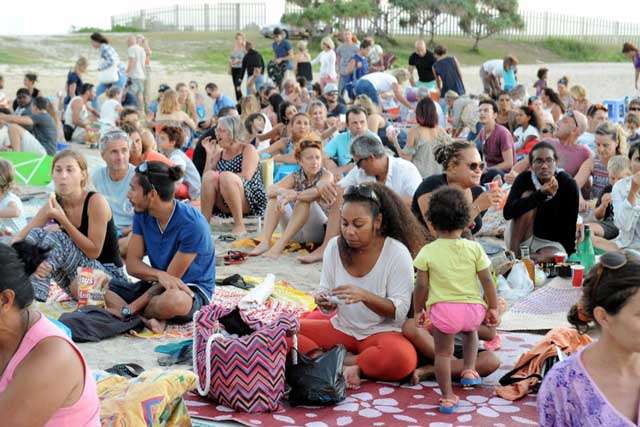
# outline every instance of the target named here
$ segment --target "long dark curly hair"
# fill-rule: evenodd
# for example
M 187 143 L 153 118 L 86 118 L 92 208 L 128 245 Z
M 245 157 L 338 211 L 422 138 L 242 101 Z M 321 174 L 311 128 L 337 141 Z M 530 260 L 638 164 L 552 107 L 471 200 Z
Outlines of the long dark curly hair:
M 370 210 L 372 218 L 376 218 L 379 213 L 383 216 L 379 233 L 384 237 L 392 237 L 405 245 L 414 258 L 426 242 L 426 230 L 396 193 L 384 185 L 377 183 L 367 183 L 356 186 L 366 189 L 370 189 L 375 193 L 375 197 L 366 197 L 366 191 L 352 191 L 351 187 L 345 191 L 344 203 L 355 202 L 367 205 Z M 342 259 L 349 265 L 354 250 L 348 246 L 341 234 L 338 239 L 338 247 Z

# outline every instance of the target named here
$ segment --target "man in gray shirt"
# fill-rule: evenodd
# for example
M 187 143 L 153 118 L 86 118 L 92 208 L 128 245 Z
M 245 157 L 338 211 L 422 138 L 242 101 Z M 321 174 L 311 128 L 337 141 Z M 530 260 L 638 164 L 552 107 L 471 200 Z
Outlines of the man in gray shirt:
M 351 30 L 345 30 L 343 33 L 343 43 L 336 48 L 336 52 L 338 68 L 339 82 L 339 96 L 342 96 L 350 75 L 347 71 L 349 63 L 355 54 L 358 53 L 359 48 L 357 44 L 353 42 L 353 36 Z

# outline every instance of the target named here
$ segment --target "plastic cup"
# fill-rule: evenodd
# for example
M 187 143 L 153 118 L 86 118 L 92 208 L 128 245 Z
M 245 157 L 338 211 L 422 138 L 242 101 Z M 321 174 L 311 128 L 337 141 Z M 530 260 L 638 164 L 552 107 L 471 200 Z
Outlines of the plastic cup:
M 577 288 L 581 287 L 583 282 L 584 276 L 584 266 L 580 265 L 573 265 L 571 266 L 572 276 L 572 283 L 573 287 Z
M 491 181 L 488 183 L 488 187 L 489 191 L 495 191 L 501 188 L 500 182 L 493 180 L 495 181 Z
M 562 252 L 558 252 L 554 254 L 554 263 L 557 264 L 561 264 L 565 262 L 567 255 L 567 254 Z

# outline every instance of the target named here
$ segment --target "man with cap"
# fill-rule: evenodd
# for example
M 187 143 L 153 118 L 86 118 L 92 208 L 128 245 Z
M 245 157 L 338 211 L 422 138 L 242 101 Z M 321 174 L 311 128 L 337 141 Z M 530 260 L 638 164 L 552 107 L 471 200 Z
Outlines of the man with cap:
M 171 88 L 165 83 L 159 85 L 158 92 L 158 98 L 152 101 L 151 102 L 148 107 L 148 113 L 151 117 L 148 119 L 153 120 L 158 111 L 160 102 L 161 102 L 165 91 L 169 90 Z
M 333 83 L 330 83 L 324 86 L 322 99 L 327 107 L 328 116 L 331 117 L 339 116 L 343 114 L 346 114 L 347 110 L 345 103 L 341 100 L 337 85 Z

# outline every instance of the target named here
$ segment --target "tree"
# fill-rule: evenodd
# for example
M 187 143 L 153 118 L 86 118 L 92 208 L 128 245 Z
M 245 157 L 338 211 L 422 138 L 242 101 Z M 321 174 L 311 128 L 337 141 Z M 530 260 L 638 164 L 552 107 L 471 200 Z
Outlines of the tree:
M 409 15 L 409 19 L 400 19 L 400 25 L 404 27 L 409 26 L 413 26 L 418 27 L 421 35 L 429 34 L 429 45 L 433 47 L 435 37 L 437 31 L 445 22 L 442 15 L 447 14 L 456 15 L 461 12 L 463 5 L 461 0 L 390 0 L 390 4 L 398 8 Z
M 524 29 L 524 22 L 518 11 L 518 0 L 463 0 L 463 11 L 459 21 L 459 25 L 463 32 L 474 39 L 473 51 L 478 51 L 478 45 L 480 41 L 503 31 L 511 28 L 519 30 Z
M 316 33 L 319 28 L 324 28 L 326 32 L 335 27 L 345 27 L 347 19 L 355 19 L 357 24 L 362 19 L 366 19 L 374 21 L 380 16 L 381 12 L 377 0 L 292 0 L 293 3 L 301 8 L 301 11 L 284 14 L 281 21 L 304 28 L 312 35 Z

